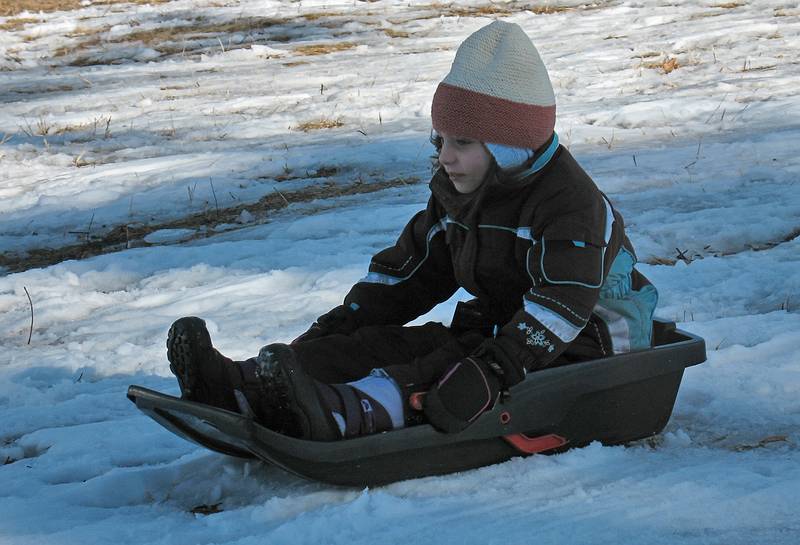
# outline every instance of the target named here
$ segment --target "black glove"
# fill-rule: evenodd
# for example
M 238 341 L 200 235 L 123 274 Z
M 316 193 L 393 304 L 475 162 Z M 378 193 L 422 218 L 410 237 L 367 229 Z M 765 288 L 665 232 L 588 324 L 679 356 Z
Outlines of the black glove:
M 493 407 L 500 390 L 500 381 L 485 362 L 478 358 L 470 356 L 451 366 L 442 378 L 433 386 L 424 399 L 424 411 L 428 421 L 436 428 L 448 434 L 463 430 L 485 411 Z
M 480 414 L 492 408 L 499 397 L 501 391 L 521 381 L 524 377 L 524 372 L 518 369 L 501 345 L 489 338 L 473 354 L 451 366 L 425 396 L 423 408 L 428 421 L 436 428 L 447 433 L 459 432 L 469 426 Z
M 355 331 L 359 326 L 355 314 L 355 310 L 349 306 L 340 305 L 321 316 L 312 324 L 308 330 L 293 340 L 291 344 L 296 344 L 332 334 L 349 334 Z

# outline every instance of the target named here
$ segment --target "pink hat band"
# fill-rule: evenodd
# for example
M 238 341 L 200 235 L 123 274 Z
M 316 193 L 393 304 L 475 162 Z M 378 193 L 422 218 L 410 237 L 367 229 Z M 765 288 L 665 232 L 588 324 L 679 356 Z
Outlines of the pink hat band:
M 432 106 L 432 125 L 437 132 L 520 148 L 537 149 L 545 143 L 552 135 L 555 122 L 556 110 L 555 104 L 545 106 L 520 103 L 458 87 L 441 82 L 435 93 Z

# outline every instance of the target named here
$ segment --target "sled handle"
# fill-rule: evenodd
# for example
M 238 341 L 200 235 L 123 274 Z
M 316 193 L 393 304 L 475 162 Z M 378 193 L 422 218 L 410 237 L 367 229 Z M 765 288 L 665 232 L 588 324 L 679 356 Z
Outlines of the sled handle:
M 512 434 L 503 436 L 503 439 L 523 454 L 534 454 L 550 450 L 564 446 L 568 443 L 568 439 L 556 434 L 551 434 L 535 437 L 531 437 L 521 434 Z

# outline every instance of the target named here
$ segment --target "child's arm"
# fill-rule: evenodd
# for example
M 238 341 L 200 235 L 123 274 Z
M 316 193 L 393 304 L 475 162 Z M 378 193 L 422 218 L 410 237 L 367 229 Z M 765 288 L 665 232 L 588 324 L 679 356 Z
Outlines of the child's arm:
M 361 324 L 390 324 L 403 325 L 432 309 L 435 305 L 448 299 L 458 288 L 454 275 L 449 252 L 445 242 L 446 225 L 444 221 L 445 213 L 439 210 L 432 198 L 424 211 L 416 214 L 406 226 L 395 244 L 372 257 L 367 275 L 354 285 L 345 299 L 345 305 L 358 305 L 358 319 Z

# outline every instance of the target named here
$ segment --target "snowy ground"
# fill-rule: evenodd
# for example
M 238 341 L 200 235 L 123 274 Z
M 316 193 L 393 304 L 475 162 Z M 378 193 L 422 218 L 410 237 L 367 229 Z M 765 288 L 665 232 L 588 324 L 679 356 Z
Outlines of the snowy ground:
M 40 250 L 82 244 L 126 225 L 146 233 L 188 214 L 251 204 L 268 195 L 288 194 L 325 183 L 344 188 L 392 179 L 419 180 L 371 194 L 297 202 L 277 211 L 242 214 L 237 224 L 152 233 L 137 248 L 0 276 L 0 475 L 0 543 L 402 543 L 543 543 L 796 544 L 800 539 L 800 196 L 799 9 L 795 2 L 635 1 L 541 3 L 529 12 L 512 3 L 460 3 L 177 0 L 153 5 L 90 1 L 73 11 L 12 14 L 0 20 L 0 249 L 9 261 Z M 300 480 L 274 468 L 210 453 L 169 434 L 136 411 L 123 394 L 131 382 L 177 394 L 165 360 L 164 337 L 171 320 L 188 313 L 205 316 L 219 349 L 234 358 L 252 356 L 263 343 L 292 339 L 316 316 L 339 302 L 376 250 L 392 243 L 403 223 L 425 203 L 430 99 L 462 38 L 498 15 L 522 25 L 533 38 L 551 72 L 559 107 L 558 135 L 622 211 L 646 272 L 662 293 L 658 314 L 707 339 L 708 363 L 687 370 L 670 424 L 658 441 L 623 447 L 592 446 L 549 457 L 532 457 L 461 474 L 399 483 L 371 490 L 340 489 Z M 206 516 L 189 512 L 197 505 L 217 505 L 221 512 Z M 454 301 L 426 317 L 447 321 Z M 338 127 L 300 130 L 302 124 L 322 120 Z M 28 289 L 36 315 L 31 343 Z

